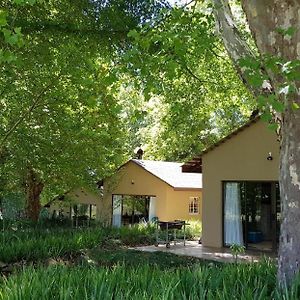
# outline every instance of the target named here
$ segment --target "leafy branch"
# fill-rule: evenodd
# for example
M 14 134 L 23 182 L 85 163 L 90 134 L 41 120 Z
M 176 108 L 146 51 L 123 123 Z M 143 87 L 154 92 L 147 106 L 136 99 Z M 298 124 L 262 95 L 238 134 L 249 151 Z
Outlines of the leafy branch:
M 53 82 L 53 81 L 50 83 L 45 87 L 42 90 L 37 96 L 34 100 L 29 108 L 24 112 L 23 112 L 19 118 L 5 134 L 3 138 L 0 143 L 0 150 L 2 150 L 5 144 L 8 139 L 13 133 L 20 124 L 33 112 L 43 98 L 44 95 L 48 89 L 52 86 Z

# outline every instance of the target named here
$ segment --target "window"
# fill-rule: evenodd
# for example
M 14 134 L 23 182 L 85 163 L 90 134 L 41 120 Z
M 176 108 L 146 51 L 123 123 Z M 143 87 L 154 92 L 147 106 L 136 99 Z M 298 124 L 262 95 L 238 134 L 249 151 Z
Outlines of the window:
M 199 214 L 199 197 L 190 197 L 189 206 L 189 214 Z

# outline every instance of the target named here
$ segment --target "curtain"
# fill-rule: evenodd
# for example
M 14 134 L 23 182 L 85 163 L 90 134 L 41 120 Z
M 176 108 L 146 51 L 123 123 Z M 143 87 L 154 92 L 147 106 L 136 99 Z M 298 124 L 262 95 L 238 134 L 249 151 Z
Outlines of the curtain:
M 122 195 L 113 195 L 113 211 L 112 222 L 112 226 L 117 227 L 121 227 L 122 215 L 121 217 L 122 211 Z
M 240 184 L 235 182 L 229 182 L 225 184 L 225 194 L 224 217 L 224 224 L 225 244 L 228 245 L 236 244 L 240 245 L 244 245 L 243 238 L 243 232 L 241 216 L 241 209 L 240 188 Z
M 155 220 L 156 216 L 156 197 L 150 197 L 149 210 L 149 222 L 153 222 Z

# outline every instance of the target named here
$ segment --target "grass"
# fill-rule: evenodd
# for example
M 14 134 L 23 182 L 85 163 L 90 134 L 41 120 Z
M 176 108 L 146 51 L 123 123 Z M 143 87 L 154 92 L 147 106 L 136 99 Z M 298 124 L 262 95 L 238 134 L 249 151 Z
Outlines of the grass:
M 113 267 L 95 267 L 79 266 L 73 267 L 59 266 L 31 268 L 24 269 L 21 273 L 13 275 L 0 281 L 0 299 L 6 300 L 49 299 L 149 299 L 211 299 L 215 300 L 222 299 L 299 299 L 299 282 L 295 283 L 291 290 L 281 291 L 276 290 L 275 266 L 271 263 L 266 261 L 259 264 L 243 264 L 239 265 L 231 264 L 218 265 L 210 264 L 196 264 L 188 266 L 178 266 L 174 269 L 168 269 L 155 265 L 149 265 L 147 261 L 130 268 L 125 263 L 117 264 Z
M 10 263 L 24 260 L 29 261 L 35 261 L 50 258 L 56 258 L 68 255 L 75 255 L 83 249 L 92 248 L 96 246 L 109 243 L 113 240 L 117 240 L 119 245 L 125 245 L 127 246 L 139 244 L 150 244 L 154 242 L 154 234 L 152 228 L 142 227 L 137 227 L 116 229 L 110 228 L 100 228 L 68 229 L 62 229 L 56 228 L 51 230 L 37 229 L 27 229 L 15 231 L 11 230 L 7 230 L 0 234 L 1 243 L 0 244 L 0 261 L 6 263 Z
M 0 261 L 6 263 L 10 263 L 24 260 L 29 261 L 43 260 L 49 258 L 56 258 L 68 255 L 76 255 L 83 249 L 92 248 L 100 245 L 106 245 L 114 241 L 119 245 L 132 246 L 141 245 L 154 244 L 155 240 L 155 225 L 140 224 L 130 227 L 112 228 L 96 227 L 76 229 L 55 227 L 53 228 L 43 228 L 39 227 L 35 228 L 28 226 L 22 226 L 16 229 L 8 229 L 0 233 Z M 190 238 L 194 236 L 192 227 L 187 235 Z M 199 233 L 199 228 L 194 224 L 195 232 Z
M 129 268 L 133 268 L 138 267 L 142 265 L 152 266 L 157 267 L 161 269 L 169 269 L 181 267 L 186 267 L 193 266 L 197 264 L 206 264 L 210 263 L 197 258 L 182 256 L 175 255 L 170 253 L 160 252 L 154 252 L 152 253 L 126 249 L 122 248 L 112 250 L 110 249 L 106 249 L 96 248 L 88 251 L 88 258 L 93 261 L 94 265 L 101 266 L 106 266 L 113 267 L 117 265 L 121 264 Z
M 138 226 L 117 229 L 107 228 L 64 229 L 59 228 L 49 229 L 25 228 L 17 230 L 7 230 L 0 236 L 4 242 L 0 244 L 0 262 L 15 262 L 25 260 L 34 264 L 17 264 L 14 271 L 0 277 L 0 300 L 71 299 L 173 299 L 206 299 L 210 300 L 227 299 L 300 299 L 300 275 L 290 289 L 280 290 L 276 289 L 276 267 L 271 261 L 266 261 L 256 264 L 227 264 L 215 263 L 189 257 L 179 256 L 163 252 L 146 253 L 128 249 L 128 245 L 146 244 L 154 242 L 155 226 Z

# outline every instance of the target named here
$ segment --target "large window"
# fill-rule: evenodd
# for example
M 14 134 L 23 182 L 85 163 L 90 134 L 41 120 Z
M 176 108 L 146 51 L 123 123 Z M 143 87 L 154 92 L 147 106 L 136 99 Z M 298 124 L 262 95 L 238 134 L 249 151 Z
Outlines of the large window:
M 190 197 L 189 206 L 189 213 L 190 215 L 199 214 L 199 197 Z

